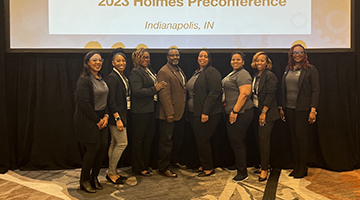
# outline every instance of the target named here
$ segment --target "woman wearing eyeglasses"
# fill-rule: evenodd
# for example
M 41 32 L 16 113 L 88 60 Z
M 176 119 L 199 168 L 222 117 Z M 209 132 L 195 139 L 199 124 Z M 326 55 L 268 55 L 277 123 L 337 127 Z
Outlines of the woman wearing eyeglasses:
M 309 125 L 316 122 L 317 109 L 319 98 L 319 79 L 317 70 L 314 66 L 309 64 L 307 54 L 304 47 L 300 44 L 295 44 L 290 49 L 288 56 L 288 64 L 285 70 L 285 72 L 282 78 L 282 96 L 280 106 L 280 116 L 283 121 L 286 121 L 290 130 L 293 150 L 293 155 L 295 162 L 295 169 L 288 175 L 296 178 L 302 178 L 307 175 L 308 168 L 307 167 L 307 132 Z
M 145 48 L 141 48 L 132 53 L 132 58 L 134 65 L 134 67 L 130 73 L 129 79 L 131 87 L 131 102 L 132 124 L 132 169 L 133 173 L 143 176 L 151 176 L 149 168 L 151 146 L 155 133 L 155 126 L 156 122 L 155 113 L 155 103 L 157 100 L 157 92 L 166 87 L 166 81 L 157 82 L 155 72 L 149 67 L 150 63 L 150 54 Z
M 108 131 L 107 126 L 109 117 L 107 107 L 108 86 L 103 79 L 100 73 L 101 67 L 102 69 L 103 60 L 100 53 L 92 51 L 86 54 L 83 63 L 83 70 L 77 82 L 75 94 L 75 107 L 74 120 L 76 137 L 80 143 L 83 152 L 83 160 L 80 181 L 80 189 L 90 193 L 94 193 L 98 190 L 104 189 L 99 182 L 97 177 L 101 168 L 108 146 Z

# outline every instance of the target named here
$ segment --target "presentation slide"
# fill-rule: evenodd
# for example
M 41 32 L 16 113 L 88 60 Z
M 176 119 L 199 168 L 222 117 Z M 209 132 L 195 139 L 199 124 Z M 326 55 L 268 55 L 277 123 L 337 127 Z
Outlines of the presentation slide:
M 177 47 L 181 49 L 198 49 L 202 48 L 217 49 L 279 49 L 288 48 L 296 41 L 304 43 L 308 48 L 341 49 L 351 49 L 351 0 L 241 0 L 30 0 L 9 0 L 10 40 L 10 49 L 81 49 L 88 48 L 107 49 L 119 47 L 130 49 L 145 47 L 152 49 L 167 49 L 171 47 Z

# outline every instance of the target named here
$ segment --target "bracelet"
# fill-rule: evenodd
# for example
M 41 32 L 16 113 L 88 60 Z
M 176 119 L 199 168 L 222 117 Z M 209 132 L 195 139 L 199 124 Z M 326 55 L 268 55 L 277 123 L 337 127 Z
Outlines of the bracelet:
M 266 112 L 263 108 L 261 112 L 265 114 L 266 114 Z
M 103 116 L 109 118 L 109 116 L 110 115 L 106 114 Z
M 117 121 L 121 119 L 119 115 L 118 117 L 115 118 L 115 121 Z
M 312 110 L 310 111 L 315 114 L 316 116 L 317 114 L 317 112 Z
M 280 106 L 278 106 L 278 109 L 284 109 Z

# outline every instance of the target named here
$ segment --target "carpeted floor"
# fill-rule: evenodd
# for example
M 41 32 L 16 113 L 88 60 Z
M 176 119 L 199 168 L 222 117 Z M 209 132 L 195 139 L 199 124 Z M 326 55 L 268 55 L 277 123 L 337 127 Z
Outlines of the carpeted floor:
M 124 185 L 114 185 L 105 180 L 106 169 L 102 169 L 99 178 L 105 189 L 98 191 L 94 194 L 87 193 L 79 189 L 79 181 L 80 169 L 69 170 L 35 171 L 10 171 L 5 174 L 0 174 L 0 199 L 32 199 L 36 200 L 69 199 L 118 199 L 131 200 L 148 199 L 164 200 L 173 199 L 210 200 L 223 200 L 227 199 L 236 200 L 259 200 L 263 199 L 290 200 L 324 200 L 328 199 L 335 200 L 351 200 L 360 199 L 360 170 L 356 170 L 348 172 L 333 172 L 321 169 L 313 168 L 309 169 L 309 173 L 308 177 L 301 179 L 295 179 L 288 176 L 290 171 L 286 170 L 281 170 L 273 171 L 267 185 L 267 182 L 257 182 L 258 175 L 252 173 L 253 169 L 249 168 L 249 179 L 238 184 L 231 181 L 236 172 L 221 168 L 217 168 L 215 175 L 208 177 L 197 177 L 197 173 L 181 169 L 172 169 L 178 174 L 178 178 L 170 178 L 159 175 L 155 170 L 152 177 L 138 177 L 130 176 L 131 168 L 122 168 L 120 172 L 121 174 L 129 177 Z

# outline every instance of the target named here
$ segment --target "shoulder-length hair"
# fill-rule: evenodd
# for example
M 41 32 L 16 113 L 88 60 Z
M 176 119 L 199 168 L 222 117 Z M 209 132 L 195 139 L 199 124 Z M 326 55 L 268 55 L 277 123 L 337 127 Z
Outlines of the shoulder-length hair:
M 85 56 L 83 60 L 83 68 L 82 72 L 80 76 L 82 77 L 85 76 L 89 76 L 91 72 L 90 67 L 88 63 L 88 62 L 92 56 L 96 54 L 100 55 L 101 58 L 101 54 L 99 52 L 95 51 L 91 51 L 89 52 L 85 55 Z
M 140 61 L 142 58 L 142 57 L 146 52 L 149 53 L 148 50 L 147 50 L 144 48 L 140 48 L 138 49 L 132 53 L 132 58 L 134 66 L 135 67 L 139 68 L 140 66 Z
M 211 56 L 209 51 L 205 49 L 203 49 L 199 52 L 198 57 L 199 55 L 202 51 L 203 51 L 207 53 L 208 57 L 208 64 L 204 67 L 212 66 L 212 61 Z
M 256 65 L 256 63 L 255 63 L 259 56 L 261 55 L 265 55 L 266 59 L 266 69 L 270 69 L 268 70 L 272 69 L 272 62 L 271 60 L 265 52 L 257 52 L 253 57 L 251 65 L 252 68 L 257 68 Z
M 298 47 L 302 47 L 304 52 L 304 58 L 300 65 L 300 67 L 304 69 L 308 69 L 308 68 L 312 69 L 312 67 L 309 63 L 307 54 L 303 45 L 299 44 L 294 44 L 290 49 L 288 53 L 288 61 L 287 65 L 286 70 L 293 70 L 293 65 L 294 67 L 295 62 L 293 58 L 294 48 L 300 46 Z

